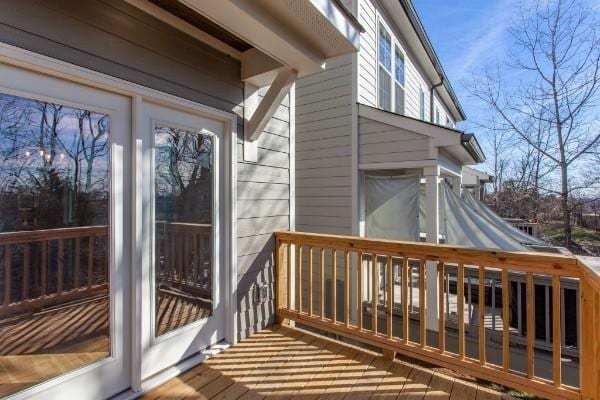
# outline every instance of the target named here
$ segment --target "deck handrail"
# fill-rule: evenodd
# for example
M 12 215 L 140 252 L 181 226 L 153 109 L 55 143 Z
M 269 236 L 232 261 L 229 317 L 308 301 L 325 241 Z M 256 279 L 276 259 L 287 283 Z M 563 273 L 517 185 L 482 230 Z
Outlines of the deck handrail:
M 51 305 L 66 301 L 76 300 L 89 295 L 105 291 L 108 287 L 107 272 L 100 272 L 98 281 L 94 280 L 95 268 L 94 256 L 96 239 L 108 237 L 108 228 L 105 224 L 96 226 L 70 227 L 27 231 L 7 232 L 0 233 L 0 246 L 3 250 L 2 267 L 3 294 L 0 303 L 0 317 L 11 314 L 32 311 Z M 70 283 L 65 277 L 68 273 L 65 269 L 65 246 L 68 241 L 73 241 L 74 260 Z M 55 276 L 50 275 L 50 247 L 56 245 Z M 86 254 L 87 279 L 83 280 L 81 274 L 82 254 Z M 39 282 L 39 293 L 32 293 L 31 287 L 34 280 Z M 82 244 L 87 244 L 87 254 L 82 252 Z M 15 264 L 15 256 L 20 257 L 20 262 Z M 20 291 L 15 299 L 15 287 Z M 34 271 L 38 271 L 37 279 L 34 278 Z M 49 288 L 54 283 L 54 289 Z M 13 270 L 17 275 L 13 276 Z M 33 256 L 36 251 L 37 257 Z
M 276 294 L 278 321 L 290 320 L 405 355 L 550 399 L 600 399 L 600 275 L 583 260 L 570 255 L 478 249 L 465 247 L 298 232 L 276 232 L 277 288 Z M 486 358 L 485 301 L 478 301 L 480 321 L 478 325 L 479 346 L 476 358 L 465 350 L 464 287 L 466 266 L 477 269 L 480 293 L 485 293 L 486 272 L 500 271 L 502 299 L 502 321 L 509 321 L 510 273 L 517 272 L 525 274 L 527 319 L 526 358 L 526 373 L 511 370 L 509 323 L 503 323 L 501 361 L 498 366 Z M 561 278 L 579 279 L 580 290 L 580 383 L 578 388 L 564 384 L 561 368 Z M 535 344 L 534 276 L 546 275 L 552 279 L 552 370 L 551 379 L 542 378 L 534 372 Z M 444 270 L 450 263 L 456 274 L 457 286 L 458 350 L 446 348 L 446 315 L 437 318 L 435 341 L 430 340 L 432 331 L 427 326 L 426 270 L 437 270 L 439 310 L 444 310 Z M 410 332 L 411 323 L 408 317 L 408 281 L 417 269 L 419 311 L 417 340 Z M 400 278 L 402 326 L 394 326 L 395 283 Z M 336 289 L 339 274 L 343 284 L 343 300 L 338 304 Z M 331 282 L 325 279 L 327 271 Z M 363 315 L 370 309 L 370 316 Z M 352 278 L 356 283 L 352 290 Z

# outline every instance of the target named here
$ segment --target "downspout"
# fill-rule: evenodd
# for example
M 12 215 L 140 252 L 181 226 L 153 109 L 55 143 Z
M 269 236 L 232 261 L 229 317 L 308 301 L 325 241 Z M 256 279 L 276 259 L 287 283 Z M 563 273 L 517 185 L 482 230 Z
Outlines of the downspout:
M 444 81 L 444 79 L 442 75 L 440 82 L 437 84 L 432 86 L 430 90 L 430 122 L 434 123 L 434 92 L 435 88 L 436 88 L 443 85 Z

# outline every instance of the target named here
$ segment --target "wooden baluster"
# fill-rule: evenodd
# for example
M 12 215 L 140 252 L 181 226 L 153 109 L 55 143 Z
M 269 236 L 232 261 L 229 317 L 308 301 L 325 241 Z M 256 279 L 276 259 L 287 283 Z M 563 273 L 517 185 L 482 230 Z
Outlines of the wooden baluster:
M 188 272 L 188 267 L 190 263 L 191 248 L 190 243 L 188 231 L 187 229 L 182 227 L 182 234 L 183 260 L 182 264 L 180 280 L 183 284 L 187 284 Z
M 276 243 L 275 255 L 276 267 L 276 319 L 279 324 L 285 324 L 286 320 L 280 315 L 279 311 L 283 309 L 285 305 L 284 298 L 286 297 L 284 291 L 285 291 L 284 276 L 283 277 L 284 267 L 283 263 L 284 259 L 284 253 L 285 243 L 277 238 Z M 287 278 L 289 279 L 289 274 Z
M 553 330 L 553 382 L 555 387 L 560 387 L 562 379 L 561 376 L 561 331 L 560 318 L 561 312 L 560 291 L 561 293 L 560 284 L 560 275 L 553 275 L 552 280 L 552 294 L 553 308 L 552 312 Z
M 508 269 L 504 268 L 502 271 L 502 318 L 503 322 L 502 345 L 502 351 L 503 355 L 502 360 L 502 367 L 505 372 L 509 372 L 510 362 L 510 353 L 509 330 L 509 290 L 510 292 L 509 284 L 509 280 Z
M 63 280 L 64 258 L 64 240 L 59 238 L 58 243 L 57 268 L 57 294 L 62 293 L 63 289 Z
M 372 330 L 374 335 L 377 335 L 378 300 L 379 294 L 378 292 L 379 288 L 379 274 L 377 258 L 377 254 L 372 254 L 372 299 Z
M 88 289 L 92 287 L 93 283 L 94 263 L 94 243 L 95 239 L 94 235 L 89 237 L 88 246 L 88 254 L 87 277 L 87 285 Z
M 41 286 L 41 296 L 47 296 L 47 264 L 48 242 L 43 240 L 41 243 L 41 257 L 40 264 Z
M 358 306 L 357 315 L 358 320 L 357 325 L 359 330 L 362 331 L 363 327 L 363 300 L 364 296 L 363 291 L 363 253 L 359 251 L 358 255 L 357 272 L 357 308 Z
M 337 287 L 336 289 L 337 283 L 337 253 L 336 249 L 332 249 L 332 283 L 331 281 L 332 289 L 332 320 L 334 324 L 337 322 Z
M 406 345 L 409 340 L 409 295 L 408 282 L 409 262 L 408 257 L 404 256 L 402 264 L 402 315 L 403 325 L 402 329 L 403 333 L 403 340 Z
M 11 280 L 12 258 L 12 253 L 10 245 L 5 245 L 4 248 L 4 295 L 3 304 L 6 306 L 10 304 L 11 294 Z
M 313 248 L 309 246 L 308 249 L 308 255 L 307 259 L 308 267 L 308 287 L 309 295 L 308 308 L 308 312 L 309 316 L 313 316 Z
M 325 249 L 321 247 L 320 252 L 320 312 L 321 320 L 325 320 Z
M 81 256 L 80 251 L 81 248 L 80 237 L 76 237 L 78 238 L 75 238 L 74 265 L 73 284 L 73 288 L 76 289 L 80 287 L 80 277 L 79 279 L 80 271 L 80 261 Z
M 186 259 L 186 249 L 185 236 L 182 231 L 184 229 L 178 228 L 178 259 L 177 276 L 177 280 L 181 282 L 183 278 L 183 272 L 185 267 Z
M 23 263 L 23 279 L 22 296 L 23 302 L 29 298 L 29 292 L 30 284 L 29 280 L 30 270 L 30 244 L 25 242 L 24 246 Z
M 388 336 L 391 340 L 393 337 L 393 306 L 394 302 L 393 291 L 394 284 L 393 277 L 393 261 L 391 256 L 388 256 L 387 261 L 387 265 L 386 269 L 387 275 L 387 303 L 388 307 L 387 314 L 387 330 Z
M 425 260 L 423 259 L 420 260 L 419 285 L 419 300 L 420 322 L 420 346 L 425 349 L 426 343 L 426 283 Z
M 439 352 L 443 354 L 445 350 L 445 296 L 446 298 L 444 281 L 445 279 L 445 265 L 443 261 L 439 261 L 438 266 L 438 273 L 439 301 L 438 305 L 439 313 L 439 324 L 438 328 L 439 340 Z
M 297 282 L 296 286 L 297 290 L 296 297 L 297 295 L 296 303 L 298 313 L 302 312 L 302 282 L 302 247 L 299 243 L 296 246 L 296 254 Z
M 531 380 L 534 376 L 534 367 L 535 333 L 535 314 L 534 291 L 533 274 L 528 271 L 526 279 L 526 298 L 527 320 L 526 328 L 527 330 L 527 377 Z
M 344 285 L 345 292 L 344 295 L 344 316 L 345 326 L 347 329 L 350 325 L 350 319 L 349 315 L 350 305 L 350 253 L 348 249 L 346 249 L 344 255 L 345 264 Z
M 465 344 L 464 309 L 464 266 L 463 262 L 458 264 L 457 287 L 457 295 L 458 299 L 457 304 L 458 324 L 459 336 L 458 334 L 459 348 L 459 356 L 462 361 L 465 357 Z
M 287 245 L 287 304 L 288 310 L 292 311 L 292 290 L 293 292 L 292 283 L 292 243 L 290 240 Z
M 167 271 L 165 271 L 165 276 L 168 280 L 168 278 L 175 278 L 176 272 L 176 267 L 178 260 L 177 243 L 176 238 L 175 229 L 169 226 L 169 235 L 168 233 L 169 240 L 170 252 L 171 256 L 169 262 L 167 266 Z
M 599 310 L 598 304 L 596 300 L 597 295 L 594 287 L 590 281 L 590 277 L 584 275 L 580 281 L 580 307 L 581 313 L 579 323 L 581 341 L 579 350 L 580 364 L 580 385 L 583 399 L 596 399 L 600 398 L 600 380 L 598 374 L 598 370 L 600 367 L 600 358 L 596 356 L 599 348 L 599 342 L 598 344 L 600 329 L 597 318 Z
M 478 286 L 478 300 L 479 322 L 479 358 L 481 366 L 486 364 L 486 350 L 485 335 L 486 337 L 485 326 L 485 267 L 479 265 Z

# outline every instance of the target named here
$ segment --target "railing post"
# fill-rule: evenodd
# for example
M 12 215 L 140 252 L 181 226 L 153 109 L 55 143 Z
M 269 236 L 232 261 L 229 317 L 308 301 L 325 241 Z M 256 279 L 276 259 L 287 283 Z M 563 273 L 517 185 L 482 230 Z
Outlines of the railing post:
M 600 311 L 596 299 L 597 295 L 593 286 L 588 282 L 588 278 L 584 274 L 580 281 L 581 282 L 580 299 L 581 304 L 580 329 L 581 344 L 580 345 L 580 383 L 582 399 L 589 400 L 598 400 L 600 397 L 600 391 L 598 377 L 598 372 L 600 368 L 598 355 L 600 348 L 598 341 L 600 334 L 600 327 L 596 318 Z
M 286 269 L 284 263 L 284 250 L 285 242 L 276 237 L 276 250 L 275 248 L 276 270 L 276 318 L 278 324 L 286 324 L 287 320 L 280 315 L 279 310 L 286 308 L 286 282 L 284 278 L 286 274 L 285 271 Z

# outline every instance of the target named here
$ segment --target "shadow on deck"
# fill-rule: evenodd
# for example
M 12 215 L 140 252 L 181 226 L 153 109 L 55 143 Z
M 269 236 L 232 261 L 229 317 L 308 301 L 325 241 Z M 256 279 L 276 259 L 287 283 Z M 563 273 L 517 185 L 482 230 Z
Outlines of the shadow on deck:
M 399 360 L 387 360 L 376 353 L 341 343 L 303 331 L 284 327 L 274 326 L 255 334 L 142 396 L 141 399 L 242 399 L 246 400 L 263 399 L 401 399 L 503 399 L 503 395 L 480 386 L 447 376 L 437 372 Z

